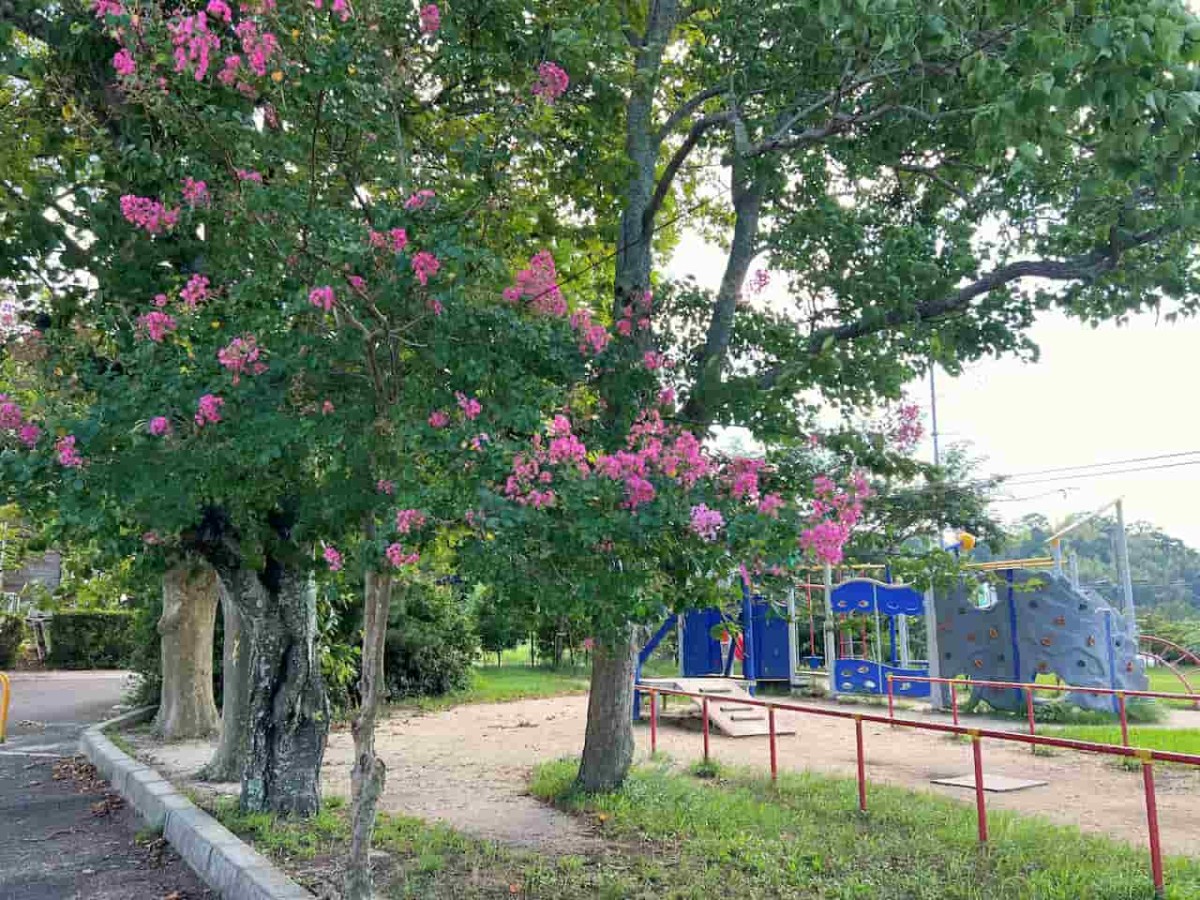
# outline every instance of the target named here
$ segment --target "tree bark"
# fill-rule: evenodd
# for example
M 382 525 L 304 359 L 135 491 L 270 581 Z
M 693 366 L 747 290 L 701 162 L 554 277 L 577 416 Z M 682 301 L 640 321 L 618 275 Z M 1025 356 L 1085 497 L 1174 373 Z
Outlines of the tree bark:
M 243 811 L 309 816 L 320 809 L 320 771 L 328 729 L 328 703 L 316 651 L 316 591 L 309 574 L 269 558 L 261 572 L 227 564 L 217 566 L 231 598 L 238 607 L 248 648 L 248 717 L 244 763 L 241 775 L 241 807 Z
M 387 574 L 368 572 L 365 579 L 364 602 L 364 619 L 360 687 L 361 705 L 352 725 L 355 750 L 355 763 L 352 773 L 352 805 L 350 815 L 352 840 L 346 880 L 346 900 L 369 900 L 373 895 L 373 883 L 369 857 L 378 800 L 386 784 L 386 766 L 375 754 L 374 736 L 379 706 L 385 691 L 385 647 L 393 579 Z
M 633 628 L 627 628 L 612 637 L 596 643 L 593 661 L 584 745 L 577 785 L 586 792 L 614 791 L 623 784 L 633 759 L 634 743 L 632 720 L 633 682 L 636 666 L 636 647 Z
M 174 741 L 205 738 L 217 732 L 219 720 L 214 700 L 212 662 L 214 630 L 219 584 L 215 570 L 196 559 L 168 570 L 163 577 L 163 609 L 157 628 L 161 638 L 162 670 L 161 702 L 155 722 L 155 730 L 167 741 Z
M 202 779 L 212 781 L 235 781 L 239 779 L 244 766 L 248 734 L 250 681 L 248 641 L 238 608 L 222 584 L 221 592 L 224 632 L 222 675 L 223 698 L 220 741 L 213 758 L 199 775 Z

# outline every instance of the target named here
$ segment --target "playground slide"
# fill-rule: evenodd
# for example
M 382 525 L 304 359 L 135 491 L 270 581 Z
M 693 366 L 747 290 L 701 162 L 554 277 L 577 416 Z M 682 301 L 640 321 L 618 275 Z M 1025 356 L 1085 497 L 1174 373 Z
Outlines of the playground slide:
M 677 690 L 703 694 L 711 698 L 709 702 L 709 724 L 722 733 L 732 737 L 767 735 L 769 731 L 768 715 L 765 709 L 738 701 L 752 698 L 743 682 L 733 679 L 707 677 L 695 678 L 666 678 L 642 679 L 642 684 Z M 795 727 L 785 722 L 781 716 L 777 716 L 776 734 L 796 733 Z M 700 700 L 692 700 L 698 712 L 701 706 Z

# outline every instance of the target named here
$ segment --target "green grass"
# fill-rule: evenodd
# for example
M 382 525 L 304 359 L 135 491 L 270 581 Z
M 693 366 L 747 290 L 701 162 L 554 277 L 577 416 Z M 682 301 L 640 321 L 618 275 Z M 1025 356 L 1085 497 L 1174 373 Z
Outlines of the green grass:
M 440 710 L 463 704 L 500 702 L 583 693 L 588 689 L 590 670 L 581 667 L 556 669 L 515 665 L 475 666 L 470 673 L 470 683 L 467 688 L 437 697 L 418 698 L 401 702 L 401 706 L 413 706 L 426 711 Z
M 663 896 L 707 898 L 713 896 L 856 898 L 992 900 L 996 898 L 1150 898 L 1153 894 L 1145 852 L 1036 819 L 995 812 L 990 816 L 991 845 L 985 852 L 976 847 L 974 809 L 934 795 L 872 785 L 869 791 L 870 812 L 858 814 L 854 781 L 807 774 L 782 774 L 777 791 L 768 780 L 748 770 L 721 769 L 716 780 L 703 781 L 659 767 L 636 769 L 624 790 L 609 796 L 584 796 L 573 792 L 574 761 L 539 766 L 531 792 L 603 823 L 604 832 L 627 847 L 635 843 L 647 847 L 661 866 Z M 1174 859 L 1168 862 L 1168 897 L 1200 897 L 1200 863 Z M 643 882 L 629 896 L 650 895 Z
M 1069 828 L 1001 812 L 990 814 L 991 844 L 982 851 L 976 844 L 973 808 L 935 795 L 871 785 L 867 815 L 857 812 L 854 781 L 810 774 L 783 774 L 777 787 L 753 771 L 711 765 L 704 780 L 660 764 L 636 768 L 622 791 L 602 796 L 581 795 L 573 790 L 574 760 L 538 766 L 530 790 L 589 822 L 601 833 L 594 855 L 557 857 L 504 847 L 404 816 L 379 815 L 374 846 L 388 855 L 375 867 L 378 895 L 393 898 L 455 897 L 470 900 L 510 897 L 550 900 L 641 898 L 659 900 L 711 900 L 715 897 L 816 898 L 823 900 L 1148 900 L 1152 895 L 1146 852 Z M 215 812 L 224 823 L 304 880 L 314 869 L 311 860 L 340 860 L 346 851 L 345 807 L 333 801 L 313 820 L 298 822 L 238 813 L 233 801 L 220 801 Z M 1171 857 L 1167 862 L 1168 899 L 1200 897 L 1200 863 Z
M 1146 672 L 1149 679 L 1149 690 L 1170 693 L 1186 693 L 1186 688 L 1173 672 L 1166 668 L 1160 667 L 1147 668 Z M 1179 670 L 1193 687 L 1194 691 L 1200 692 L 1200 668 L 1184 666 L 1178 666 Z M 1188 701 L 1178 701 L 1169 700 L 1160 702 L 1175 708 L 1192 708 L 1193 704 Z
M 1200 754 L 1200 728 L 1175 729 L 1158 727 L 1131 726 L 1130 731 L 1130 745 L 1138 747 L 1185 753 Z M 1089 725 L 1049 726 L 1042 731 L 1045 735 L 1102 743 L 1121 745 L 1121 731 L 1119 725 Z

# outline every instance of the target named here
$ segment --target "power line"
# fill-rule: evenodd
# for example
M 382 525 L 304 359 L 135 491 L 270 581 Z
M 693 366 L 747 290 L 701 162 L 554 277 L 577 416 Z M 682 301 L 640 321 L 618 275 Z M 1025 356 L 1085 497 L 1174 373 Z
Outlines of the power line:
M 1200 465 L 1200 458 L 1185 461 L 1158 465 L 1096 472 L 1085 472 L 1040 479 L 1025 480 L 1016 482 L 1019 486 L 1026 486 L 1047 483 L 1054 483 L 1079 479 L 1128 474 L 1138 474 L 1146 472 L 1190 466 Z
M 1200 450 L 1192 450 L 1115 460 L 1111 461 L 1049 468 L 1013 474 L 1005 477 L 1009 479 L 1020 479 L 1024 477 L 1070 471 L 1095 469 L 1127 464 L 1178 458 L 1200 454 Z

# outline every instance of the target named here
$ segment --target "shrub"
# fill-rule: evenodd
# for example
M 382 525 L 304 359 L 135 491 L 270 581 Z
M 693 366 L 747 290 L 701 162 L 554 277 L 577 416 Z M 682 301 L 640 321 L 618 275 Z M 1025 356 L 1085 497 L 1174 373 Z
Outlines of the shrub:
M 478 643 L 463 601 L 448 586 L 420 583 L 397 588 L 389 620 L 386 649 L 385 676 L 392 699 L 421 695 L 440 695 L 466 686 Z
M 62 612 L 54 614 L 49 623 L 49 648 L 47 662 L 51 667 L 80 669 L 93 668 L 120 668 L 128 666 L 133 657 L 136 643 L 134 614 L 122 611 L 103 612 Z
M 10 668 L 17 659 L 20 646 L 27 636 L 27 629 L 23 617 L 12 615 L 0 615 L 0 669 Z

